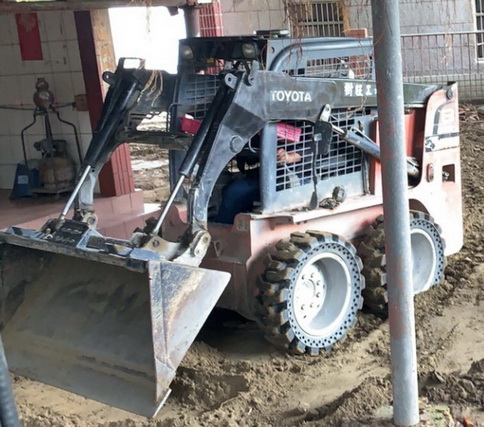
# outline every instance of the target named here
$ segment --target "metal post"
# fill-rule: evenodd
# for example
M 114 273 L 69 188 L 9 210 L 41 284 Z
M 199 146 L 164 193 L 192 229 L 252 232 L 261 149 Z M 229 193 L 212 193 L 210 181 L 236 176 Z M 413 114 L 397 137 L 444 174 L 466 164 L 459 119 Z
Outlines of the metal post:
M 411 426 L 419 423 L 417 368 L 415 330 L 409 212 L 403 98 L 403 86 L 400 33 L 399 0 L 372 0 L 373 35 L 375 55 L 381 152 L 385 240 L 387 267 L 389 310 L 394 423 L 400 426 Z
M 183 8 L 184 12 L 184 16 L 186 29 L 186 33 L 187 37 L 200 37 L 201 33 L 200 26 L 200 18 L 199 7 L 195 6 L 187 6 Z
M 21 425 L 18 414 L 10 380 L 8 367 L 2 339 L 0 335 L 0 425 L 3 427 L 20 427 Z

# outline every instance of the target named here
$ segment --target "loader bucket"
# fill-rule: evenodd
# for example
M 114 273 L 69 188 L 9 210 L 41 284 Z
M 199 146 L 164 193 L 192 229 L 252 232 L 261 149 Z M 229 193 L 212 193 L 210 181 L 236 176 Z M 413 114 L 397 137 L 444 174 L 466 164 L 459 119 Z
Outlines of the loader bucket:
M 41 242 L 0 232 L 0 313 L 7 356 L 10 368 L 13 372 L 131 412 L 150 417 L 156 415 L 170 393 L 169 386 L 181 361 L 227 284 L 230 276 L 226 273 L 185 266 L 166 261 L 121 259 L 117 256 L 69 248 L 55 243 Z

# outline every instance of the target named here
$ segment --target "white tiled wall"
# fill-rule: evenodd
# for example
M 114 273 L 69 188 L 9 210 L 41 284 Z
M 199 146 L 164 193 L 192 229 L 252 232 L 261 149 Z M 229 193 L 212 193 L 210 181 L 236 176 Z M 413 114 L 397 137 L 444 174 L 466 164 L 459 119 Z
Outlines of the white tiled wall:
M 0 87 L 0 105 L 34 108 L 32 98 L 35 91 L 35 84 L 38 77 L 45 78 L 56 98 L 55 103 L 64 103 L 73 102 L 76 94 L 84 94 L 85 90 L 73 12 L 61 12 L 54 11 L 38 13 L 43 55 L 43 61 L 22 61 L 14 14 L 0 15 Z M 16 164 L 23 161 L 20 134 L 22 128 L 32 122 L 32 113 L 28 111 L 17 111 L 0 109 L 0 188 L 11 188 L 13 184 Z M 62 118 L 73 123 L 77 128 L 84 152 L 90 140 L 91 130 L 88 112 L 78 112 L 69 107 L 59 109 Z M 74 135 L 71 128 L 59 122 L 56 117 L 52 115 L 51 122 L 55 138 L 64 139 L 68 142 L 70 155 L 78 162 Z M 33 147 L 34 142 L 44 137 L 43 123 L 38 119 L 36 124 L 25 133 L 29 158 L 40 158 L 40 154 Z
M 289 25 L 285 16 L 283 0 L 221 0 L 224 35 L 249 35 L 258 30 L 287 29 Z

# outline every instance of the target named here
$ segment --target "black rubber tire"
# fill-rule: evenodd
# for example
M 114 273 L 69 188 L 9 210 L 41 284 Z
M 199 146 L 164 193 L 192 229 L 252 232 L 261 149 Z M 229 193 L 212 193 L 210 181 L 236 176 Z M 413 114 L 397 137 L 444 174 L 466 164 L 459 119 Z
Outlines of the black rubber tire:
M 316 357 L 322 350 L 330 350 L 335 343 L 343 339 L 348 329 L 354 325 L 357 319 L 357 311 L 362 308 L 363 301 L 362 294 L 365 285 L 364 278 L 361 273 L 362 264 L 354 246 L 336 235 L 315 231 L 305 233 L 292 233 L 290 239 L 280 240 L 275 246 L 275 251 L 269 258 L 265 272 L 261 275 L 258 282 L 260 294 L 258 298 L 261 305 L 259 323 L 265 332 L 266 339 L 278 348 L 296 354 L 308 354 Z M 331 318 L 335 303 L 329 306 L 325 304 L 328 292 L 341 300 L 341 309 L 334 323 L 321 327 L 327 331 L 320 335 L 307 333 L 298 323 L 295 305 L 295 289 L 299 279 L 304 285 L 299 284 L 299 296 L 302 288 L 309 282 L 313 285 L 313 294 L 308 302 L 312 309 L 311 322 L 318 316 L 317 322 L 326 322 L 326 317 Z M 329 271 L 343 272 L 346 288 L 340 290 L 334 287 L 328 279 L 331 275 Z M 317 268 L 316 263 L 322 263 L 317 277 L 320 281 L 311 278 L 305 281 L 304 276 L 309 269 Z M 322 298 L 320 293 L 314 296 L 316 281 L 323 287 Z M 316 297 L 320 298 L 315 311 L 311 301 L 316 301 Z
M 370 225 L 365 231 L 365 236 L 358 248 L 358 254 L 361 258 L 363 262 L 363 268 L 362 272 L 366 281 L 366 287 L 363 293 L 364 301 L 364 305 L 378 316 L 387 317 L 388 311 L 387 282 L 385 248 L 384 219 L 382 214 L 376 220 L 374 224 Z M 410 224 L 411 236 L 416 234 L 417 229 L 420 233 L 425 233 L 428 237 L 428 242 L 432 242 L 435 252 L 435 260 L 434 271 L 428 271 L 428 277 L 427 286 L 421 286 L 422 289 L 418 289 L 418 284 L 414 283 L 414 287 L 417 287 L 415 294 L 426 291 L 430 288 L 443 282 L 446 259 L 444 254 L 445 248 L 445 243 L 441 236 L 442 232 L 441 228 L 437 225 L 432 217 L 422 212 L 414 211 L 410 211 Z

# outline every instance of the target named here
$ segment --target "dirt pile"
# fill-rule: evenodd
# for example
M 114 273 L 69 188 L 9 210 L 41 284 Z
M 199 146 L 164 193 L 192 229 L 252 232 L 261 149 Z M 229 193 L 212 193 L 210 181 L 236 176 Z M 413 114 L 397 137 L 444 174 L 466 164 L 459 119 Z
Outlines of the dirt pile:
M 424 392 L 431 402 L 443 402 L 460 404 L 473 405 L 484 408 L 484 359 L 473 362 L 469 370 L 463 374 L 456 373 L 450 374 L 441 373 L 437 371 L 433 371 L 429 376 L 424 387 Z
M 172 385 L 172 395 L 183 407 L 198 406 L 201 412 L 218 409 L 228 401 L 235 398 L 240 394 L 249 390 L 249 378 L 243 375 L 250 370 L 250 366 L 244 366 L 244 362 L 238 366 L 230 366 L 228 372 L 225 368 L 226 366 L 223 355 L 203 342 L 197 342 L 192 347 L 183 362 Z
M 376 409 L 385 405 L 389 405 L 391 401 L 391 383 L 389 378 L 370 377 L 353 390 L 344 393 L 337 399 L 322 407 L 312 411 L 305 419 L 302 425 L 312 425 L 339 426 L 346 425 L 357 420 L 364 422 L 368 420 L 368 414 L 373 413 Z

